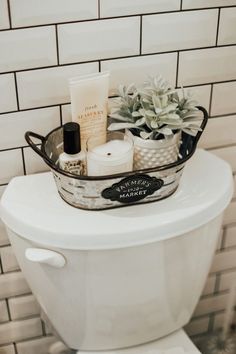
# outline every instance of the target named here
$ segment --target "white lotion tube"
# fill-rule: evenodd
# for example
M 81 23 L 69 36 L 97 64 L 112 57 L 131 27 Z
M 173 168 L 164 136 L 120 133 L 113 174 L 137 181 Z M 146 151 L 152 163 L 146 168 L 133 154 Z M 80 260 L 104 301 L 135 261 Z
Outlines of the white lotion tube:
M 81 146 L 82 150 L 86 151 L 86 142 L 91 136 L 95 137 L 95 146 L 106 143 L 107 119 L 108 91 L 109 87 L 109 72 L 99 73 L 91 74 L 70 79 L 70 89 L 71 101 L 72 121 L 80 124 L 81 142 Z

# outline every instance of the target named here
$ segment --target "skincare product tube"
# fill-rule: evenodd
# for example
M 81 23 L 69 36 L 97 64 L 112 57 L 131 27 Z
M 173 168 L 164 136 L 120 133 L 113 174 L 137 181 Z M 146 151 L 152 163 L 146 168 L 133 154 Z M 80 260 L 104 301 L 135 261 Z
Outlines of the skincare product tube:
M 108 89 L 109 87 L 109 72 L 101 72 L 103 73 L 98 73 L 77 77 L 70 79 L 70 91 L 71 99 L 72 121 L 78 123 L 79 122 L 81 135 L 81 146 L 82 150 L 86 151 L 86 142 L 90 137 L 94 136 L 96 137 L 95 146 L 103 144 L 106 142 L 107 118 Z

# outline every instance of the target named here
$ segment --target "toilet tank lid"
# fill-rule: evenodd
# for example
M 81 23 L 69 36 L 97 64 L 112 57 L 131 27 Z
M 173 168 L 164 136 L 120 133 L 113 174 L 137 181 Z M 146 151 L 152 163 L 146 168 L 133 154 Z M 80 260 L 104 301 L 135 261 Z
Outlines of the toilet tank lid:
M 177 191 L 168 198 L 157 202 L 129 207 L 102 211 L 88 211 L 77 209 L 65 203 L 59 196 L 51 172 L 18 177 L 13 178 L 7 187 L 1 200 L 1 217 L 7 227 L 22 237 L 44 246 L 83 250 L 120 248 L 143 244 L 174 237 L 198 228 L 222 213 L 230 201 L 233 190 L 232 172 L 229 164 L 211 153 L 198 149 L 195 154 L 186 165 Z

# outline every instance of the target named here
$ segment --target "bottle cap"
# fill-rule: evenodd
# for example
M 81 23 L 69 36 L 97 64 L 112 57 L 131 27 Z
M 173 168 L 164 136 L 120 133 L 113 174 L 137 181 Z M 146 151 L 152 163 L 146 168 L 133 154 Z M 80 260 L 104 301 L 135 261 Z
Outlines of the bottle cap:
M 80 127 L 78 123 L 72 122 L 70 122 L 63 125 L 63 134 L 64 148 L 64 152 L 68 154 L 76 154 L 80 152 L 81 151 L 80 134 Z

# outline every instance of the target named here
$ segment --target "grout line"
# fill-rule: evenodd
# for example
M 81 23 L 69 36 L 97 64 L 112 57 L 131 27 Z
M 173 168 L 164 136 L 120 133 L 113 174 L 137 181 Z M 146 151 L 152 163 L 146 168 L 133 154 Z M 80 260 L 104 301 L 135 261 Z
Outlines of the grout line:
M 217 315 L 215 314 L 220 314 L 225 312 L 225 309 L 220 309 L 222 310 L 218 310 L 207 313 L 197 316 L 192 317 L 191 320 L 192 321 L 193 321 L 206 318 L 206 317 L 210 317 L 212 314 Z
M 45 336 L 41 335 L 37 335 L 39 336 L 35 336 L 28 338 L 23 339 L 25 340 L 20 339 L 19 341 L 15 342 L 11 343 L 13 342 L 5 342 L 5 343 L 0 345 L 0 349 L 1 348 L 8 345 L 12 344 L 16 345 L 15 344 L 29 341 L 39 339 L 41 339 Z
M 22 293 L 24 294 L 14 295 L 8 296 L 8 299 L 14 299 L 18 298 L 32 295 L 32 293 Z
M 216 313 L 211 313 L 209 316 L 209 321 L 207 333 L 208 331 L 208 333 L 213 331 L 214 326 L 215 314 Z
M 81 20 L 71 20 L 59 22 L 52 22 L 34 25 L 22 26 L 16 27 L 12 27 L 10 30 L 16 31 L 21 29 L 25 29 L 37 27 L 42 27 L 56 25 L 67 25 L 76 23 L 91 22 L 100 21 L 113 20 L 125 18 L 136 17 L 142 15 L 148 16 L 155 15 L 162 15 L 174 13 L 177 13 L 181 11 L 184 12 L 190 12 L 199 11 L 197 12 L 205 11 L 209 11 L 213 9 L 226 8 L 236 8 L 236 6 L 234 5 L 230 5 L 226 6 L 205 7 L 199 8 L 193 8 L 178 10 L 173 10 L 158 12 L 140 13 L 123 15 L 104 17 L 97 18 L 97 17 L 93 18 L 89 18 Z M 9 32 L 9 28 L 7 29 L 1 29 L 0 31 L 3 32 L 8 30 Z
M 218 115 L 212 115 L 211 118 L 221 118 L 229 116 L 233 116 L 236 115 L 236 111 L 235 113 L 230 113 Z
M 18 111 L 12 111 L 6 112 L 2 112 L 0 115 L 2 115 L 2 116 L 6 114 L 23 112 L 35 110 L 45 109 L 50 108 L 57 107 L 61 104 L 61 105 L 65 105 L 70 104 L 70 102 L 66 102 L 64 103 L 59 103 L 50 105 L 34 107 L 30 108 L 21 109 Z
M 176 71 L 176 77 L 175 88 L 178 88 L 178 84 L 179 74 L 179 50 L 177 53 Z
M 9 21 L 10 29 L 9 28 L 6 30 L 12 30 L 12 24 L 11 15 L 11 11 L 10 0 L 7 0 L 8 14 Z
M 219 254 L 231 251 L 235 251 L 236 249 L 236 245 L 234 246 L 226 247 L 220 250 L 217 250 L 215 254 L 217 254 L 215 255 Z
M 48 69 L 64 67 L 65 66 L 94 63 L 98 62 L 98 60 L 105 61 L 117 60 L 124 59 L 129 59 L 133 58 L 151 56 L 165 54 L 172 54 L 177 52 L 178 50 L 176 49 L 174 50 L 164 51 L 158 52 L 144 53 L 140 56 L 141 55 L 133 54 L 124 56 L 114 57 L 107 57 L 99 59 L 93 60 L 78 61 L 60 64 L 58 65 L 51 65 L 38 67 L 15 70 L 14 71 L 14 72 L 19 73 L 29 72 L 31 71 Z M 179 52 L 191 52 L 203 50 L 216 49 L 225 48 L 236 47 L 236 42 L 232 44 L 224 44 L 217 46 L 208 46 L 191 48 L 187 48 L 179 50 Z M 220 81 L 214 81 L 214 83 L 218 83 L 236 81 L 236 77 L 235 79 Z M 13 72 L 13 70 L 7 70 L 9 71 L 0 72 L 0 75 L 9 73 Z M 196 84 L 196 86 L 203 85 L 201 84 Z M 193 85 L 188 85 L 191 86 Z
M 58 34 L 58 25 L 55 25 L 55 31 L 56 45 L 57 60 L 57 66 L 61 65 L 59 63 L 59 49 Z
M 202 343 L 204 344 L 207 339 L 207 342 L 205 343 L 209 342 L 209 332 L 206 332 L 204 333 L 197 334 L 190 336 L 190 339 L 192 339 L 193 343 L 197 341 L 197 342 Z M 196 345 L 197 347 L 198 349 L 198 344 Z M 197 353 L 200 353 L 198 350 Z M 213 346 L 215 347 L 214 343 Z
M 12 344 L 16 343 L 15 344 L 19 343 L 23 343 L 33 340 L 42 339 L 46 337 L 54 337 L 54 338 L 56 337 L 52 334 L 47 334 L 46 336 L 42 335 L 36 336 L 37 337 L 33 337 L 21 339 L 20 338 L 19 342 L 15 342 Z M 4 346 L 7 344 L 2 344 L 4 345 L 0 345 L 0 349 Z M 8 345 L 10 344 L 12 343 L 8 343 Z M 46 353 L 48 354 L 48 352 Z M 46 354 L 45 352 L 44 354 Z M 72 354 L 71 352 L 70 354 Z
M 211 114 L 212 106 L 213 92 L 213 84 L 211 84 L 210 93 L 209 108 L 209 116 L 212 117 Z
M 15 354 L 18 354 L 17 346 L 15 342 L 13 342 L 13 345 L 15 350 Z M 31 339 L 31 338 L 30 337 L 30 339 Z
M 1 255 L 0 258 L 0 271 L 1 271 L 0 275 L 3 274 L 4 274 L 2 260 L 1 259 Z
M 6 300 L 6 305 L 9 318 L 9 321 L 12 321 L 11 312 L 10 314 L 10 309 L 9 305 L 8 298 L 4 299 Z
M 183 8 L 183 0 L 180 0 L 180 9 L 182 12 Z
M 235 222 L 227 223 L 229 224 L 223 225 L 227 228 L 229 228 L 236 227 L 236 220 Z M 234 172 L 234 176 L 235 174 L 236 172 Z
M 1 148 L 0 153 L 3 152 L 14 150 L 22 149 L 24 150 L 25 148 L 29 148 L 29 145 L 23 145 L 19 146 L 10 148 L 2 149 Z M 2 183 L 4 184 L 0 184 L 0 186 L 4 186 L 8 184 L 9 183 Z M 36 143 L 37 146 L 39 146 L 42 144 L 40 143 Z
M 217 150 L 223 149 L 226 148 L 235 147 L 236 145 L 236 143 L 230 143 L 232 144 L 222 145 L 220 146 L 207 148 L 208 151 Z
M 62 107 L 60 104 L 59 108 L 60 112 L 60 125 L 62 126 L 63 125 L 62 112 Z
M 28 111 L 35 110 L 50 108 L 57 107 L 60 105 L 65 105 L 70 104 L 69 100 L 68 102 L 59 102 L 55 104 L 40 106 L 19 109 L 19 112 L 18 110 L 2 112 L 1 111 L 0 116 L 2 115 Z M 183 87 L 188 88 L 192 88 L 201 86 L 205 86 L 212 85 L 211 81 L 206 83 L 204 83 L 192 85 L 186 85 Z M 216 118 L 220 117 L 231 116 L 236 115 L 236 111 L 235 113 L 231 113 L 216 115 L 212 115 L 211 118 Z M 236 81 L 234 78 L 233 80 L 223 81 L 218 82 L 214 82 L 214 84 L 217 83 L 215 84 L 225 83 L 236 82 Z M 101 61 L 99 61 L 99 68 L 100 70 Z
M 213 295 L 216 295 L 220 293 L 220 287 L 221 273 L 219 272 L 216 273 L 216 278 L 214 290 Z
M 220 249 L 219 251 L 223 251 L 225 249 L 226 237 L 226 227 L 223 227 L 223 233 L 221 242 Z
M 215 44 L 217 47 L 218 43 L 219 30 L 220 24 L 220 20 L 221 12 L 221 8 L 219 8 L 218 13 L 217 25 L 216 36 L 216 40 Z
M 228 273 L 232 273 L 236 272 L 236 267 L 231 267 L 233 268 L 224 269 L 220 271 L 220 274 L 223 275 Z M 215 272 L 211 272 L 207 275 L 211 276 L 215 275 L 219 273 L 219 271 Z M 217 293 L 217 295 L 222 293 L 221 291 Z M 224 251 L 227 252 L 227 251 L 228 250 Z M 206 296 L 208 296 L 207 294 Z M 203 297 L 205 297 L 204 295 Z
M 208 151 L 217 150 L 234 147 L 236 146 L 236 143 L 231 143 L 231 144 L 216 146 L 208 148 L 207 149 Z M 20 146 L 12 147 L 10 148 L 0 149 L 0 153 L 14 150 L 27 148 L 30 146 L 26 145 L 22 145 Z M 27 109 L 19 111 L 20 112 L 28 111 L 33 110 L 48 108 L 53 107 L 59 107 L 59 110 L 61 110 L 64 104 L 58 105 L 58 104 L 54 106 L 49 106 L 36 108 L 32 109 Z M 2 183 L 4 184 L 0 184 L 0 186 L 5 186 L 9 183 Z M 224 116 L 221 116 L 217 117 L 211 117 L 211 119 L 214 118 L 216 119 Z M 233 175 L 236 175 L 236 172 L 234 172 Z M 230 223 L 234 225 L 236 222 L 234 223 Z M 8 113 L 4 113 L 2 115 L 6 114 Z M 236 113 L 232 114 L 230 115 L 236 115 L 234 114 Z M 227 224 L 227 226 L 229 225 L 231 224 Z M 16 113 L 18 112 L 13 112 Z M 69 104 L 68 102 L 67 104 Z M 38 145 L 40 145 L 39 143 Z M 60 119 L 61 121 L 61 118 Z
M 1 263 L 1 256 L 0 258 L 0 265 L 2 269 L 2 273 L 5 273 L 3 274 L 7 273 L 11 273 L 16 271 L 17 273 L 20 269 L 19 267 L 18 271 L 16 268 L 16 270 L 4 272 L 3 269 L 3 267 Z M 10 241 L 8 242 L 10 243 L 5 244 L 1 244 L 0 247 L 0 249 L 5 248 L 11 246 Z
M 98 61 L 99 72 L 101 72 L 101 60 Z
M 16 96 L 17 108 L 18 112 L 20 110 L 19 101 L 18 88 L 17 81 L 16 72 L 14 72 L 14 80 L 15 84 Z
M 98 19 L 101 19 L 101 7 L 100 0 L 98 0 L 98 4 L 97 2 L 98 8 Z
M 25 158 L 24 154 L 24 150 L 25 149 L 21 148 L 22 157 L 23 167 L 24 175 L 28 174 L 26 172 Z
M 28 145 L 22 145 L 24 146 L 13 147 L 11 148 L 1 149 L 0 152 L 12 151 L 13 150 L 23 149 L 29 147 Z M 2 185 L 6 185 L 9 183 L 5 183 L 3 184 Z M 1 186 L 1 184 L 0 185 Z
M 44 322 L 41 318 L 42 333 L 44 337 L 45 336 L 47 335 L 46 331 L 46 327 Z
M 229 292 L 228 289 L 227 290 L 223 290 L 216 293 L 206 294 L 208 295 L 202 295 L 200 299 L 200 301 L 208 299 L 217 297 L 223 295 L 227 294 Z M 213 275 L 211 274 L 207 275 L 209 276 Z M 218 272 L 216 273 L 214 274 L 216 274 L 220 273 Z M 199 316 L 195 316 L 198 317 L 199 317 Z M 203 315 L 199 315 L 201 316 Z
M 140 38 L 139 51 L 140 57 L 142 54 L 142 34 L 143 20 L 143 16 L 140 16 L 140 34 L 139 32 L 140 37 L 139 40 Z

